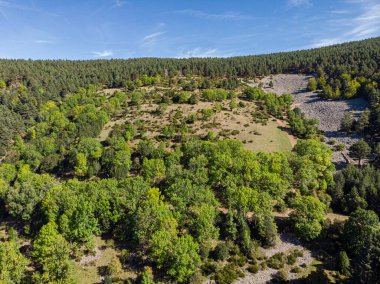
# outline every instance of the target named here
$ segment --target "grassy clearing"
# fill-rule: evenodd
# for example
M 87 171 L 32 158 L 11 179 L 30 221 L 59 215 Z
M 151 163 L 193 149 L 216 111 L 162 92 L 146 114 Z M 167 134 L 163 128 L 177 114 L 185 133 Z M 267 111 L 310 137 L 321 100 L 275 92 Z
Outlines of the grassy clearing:
M 103 239 L 96 237 L 95 240 L 95 251 L 97 251 L 96 255 L 92 259 L 86 255 L 86 261 L 84 261 L 82 256 L 82 262 L 78 260 L 73 261 L 73 271 L 74 276 L 78 283 L 85 284 L 102 283 L 101 271 L 104 270 L 111 261 L 114 256 L 118 256 L 118 251 L 110 245 Z M 136 276 L 134 273 L 126 270 L 122 270 L 124 271 L 118 275 L 120 280 L 126 280 L 130 278 L 135 278 Z
M 267 124 L 268 125 L 254 124 L 251 127 L 260 134 L 252 136 L 238 135 L 237 138 L 242 141 L 253 141 L 251 142 L 245 143 L 244 148 L 254 151 L 262 151 L 267 153 L 272 152 L 282 152 L 291 151 L 292 147 L 289 137 L 288 133 L 280 128 L 279 124 L 275 121 L 269 120 Z

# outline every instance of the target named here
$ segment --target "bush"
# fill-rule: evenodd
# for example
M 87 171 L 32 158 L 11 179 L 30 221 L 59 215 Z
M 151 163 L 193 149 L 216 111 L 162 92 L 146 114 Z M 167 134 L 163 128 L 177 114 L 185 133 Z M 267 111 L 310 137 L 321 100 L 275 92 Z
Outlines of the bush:
M 201 270 L 204 276 L 205 274 L 206 276 L 216 272 L 217 270 L 217 264 L 213 261 L 205 261 L 201 267 Z
M 229 256 L 229 250 L 226 244 L 224 243 L 220 243 L 215 247 L 214 254 L 214 258 L 217 260 L 224 260 L 228 258 Z
M 286 282 L 288 278 L 288 273 L 285 269 L 281 269 L 281 271 L 280 269 L 276 275 L 276 280 L 280 282 Z
M 239 246 L 232 241 L 227 241 L 226 244 L 228 248 L 231 255 L 236 255 L 240 254 L 240 250 Z
M 284 254 L 285 253 L 277 253 L 271 257 L 267 260 L 267 265 L 271 268 L 275 269 L 279 269 L 283 268 L 286 262 L 286 258 Z
M 240 133 L 240 131 L 238 130 L 234 130 L 230 133 L 233 135 L 236 135 Z
M 297 266 L 295 267 L 294 267 L 289 271 L 292 273 L 300 273 L 301 272 L 301 268 Z
M 297 259 L 298 258 L 294 255 L 292 254 L 288 256 L 287 259 L 287 264 L 292 265 L 296 263 Z
M 244 276 L 244 274 L 239 267 L 234 264 L 228 264 L 225 266 L 216 273 L 215 278 L 216 282 L 219 284 L 229 284 L 235 282 L 233 281 L 237 279 L 240 277 Z
M 334 150 L 335 151 L 343 151 L 345 149 L 345 145 L 343 144 L 337 144 L 339 145 L 335 145 Z
M 205 278 L 200 271 L 196 271 L 191 277 L 190 276 L 189 283 L 196 284 L 200 284 L 205 283 Z
M 248 268 L 248 271 L 253 274 L 256 274 L 260 269 L 259 265 L 257 264 L 252 264 L 254 265 L 250 265 Z
M 232 257 L 231 258 L 231 263 L 236 264 L 238 266 L 242 267 L 246 264 L 248 259 L 247 258 L 246 256 L 236 255 Z

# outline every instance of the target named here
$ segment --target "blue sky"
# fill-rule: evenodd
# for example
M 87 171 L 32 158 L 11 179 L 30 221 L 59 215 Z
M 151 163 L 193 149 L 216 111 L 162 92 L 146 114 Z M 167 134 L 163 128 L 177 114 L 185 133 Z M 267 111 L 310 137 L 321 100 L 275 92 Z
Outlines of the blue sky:
M 310 48 L 372 37 L 380 35 L 380 0 L 218 0 L 64 0 L 0 0 L 0 58 L 63 59 L 128 58 L 141 57 L 223 57 L 266 53 Z

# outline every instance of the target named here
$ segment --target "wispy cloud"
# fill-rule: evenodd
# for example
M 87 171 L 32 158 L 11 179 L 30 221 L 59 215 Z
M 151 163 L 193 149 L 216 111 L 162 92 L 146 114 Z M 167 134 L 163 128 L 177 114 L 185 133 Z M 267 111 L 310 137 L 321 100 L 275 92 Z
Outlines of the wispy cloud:
M 312 4 L 310 0 L 287 0 L 287 5 L 290 7 L 309 6 L 313 5 Z
M 179 58 L 183 58 L 206 57 L 229 57 L 234 55 L 231 53 L 221 53 L 218 49 L 214 48 L 202 48 L 198 47 L 189 50 L 180 52 L 180 54 L 176 57 Z
M 313 48 L 336 44 L 348 41 L 357 40 L 380 35 L 380 4 L 370 0 L 344 0 L 348 4 L 353 4 L 356 9 L 360 11 L 355 17 L 349 13 L 335 13 L 334 18 L 328 22 L 330 29 L 335 29 L 338 35 L 336 37 L 322 38 L 315 41 L 306 47 Z M 337 14 L 341 14 L 341 18 L 336 18 Z
M 147 35 L 141 39 L 141 45 L 144 46 L 152 46 L 167 32 L 161 31 L 160 31 Z
M 101 58 L 113 56 L 113 52 L 108 50 L 103 50 L 105 51 L 93 51 L 92 53 L 95 58 Z
M 112 9 L 113 8 L 118 8 L 122 7 L 129 2 L 121 0 L 115 0 L 111 6 L 110 8 Z
M 237 12 L 229 11 L 221 13 L 210 13 L 199 10 L 190 9 L 187 9 L 183 10 L 173 11 L 175 12 L 173 13 L 186 15 L 199 18 L 201 19 L 214 20 L 243 20 L 252 19 L 250 18 L 252 17 L 243 15 Z
M 36 39 L 38 40 L 34 40 L 34 43 L 41 44 L 54 44 L 54 41 L 48 40 Z

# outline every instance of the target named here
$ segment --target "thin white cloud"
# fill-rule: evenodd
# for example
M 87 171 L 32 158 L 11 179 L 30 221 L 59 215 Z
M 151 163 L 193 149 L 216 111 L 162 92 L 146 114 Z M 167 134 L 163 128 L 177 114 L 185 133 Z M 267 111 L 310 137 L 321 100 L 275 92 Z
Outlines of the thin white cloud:
M 307 6 L 311 6 L 311 4 L 312 4 L 310 0 L 287 0 L 287 5 L 291 7 Z
M 93 51 L 92 53 L 95 58 L 100 58 L 113 56 L 113 52 L 108 50 L 103 50 L 105 51 Z
M 127 1 L 119 0 L 115 0 L 111 6 L 110 9 L 115 8 L 120 8 L 124 6 L 124 5 L 128 3 Z
M 202 19 L 213 20 L 244 20 L 251 19 L 251 17 L 243 15 L 239 13 L 231 11 L 229 11 L 222 13 L 208 13 L 200 10 L 188 9 L 184 9 L 186 10 L 182 10 L 176 11 L 173 13 L 186 15 Z
M 369 0 L 346 0 L 346 2 L 355 5 L 354 7 L 362 11 L 356 16 L 347 15 L 340 13 L 345 17 L 330 19 L 329 24 L 331 29 L 336 29 L 339 34 L 335 37 L 325 38 L 319 39 L 307 46 L 307 48 L 313 48 L 341 43 L 343 42 L 362 39 L 377 36 L 380 34 L 380 4 Z
M 160 32 L 157 32 L 147 35 L 141 39 L 141 45 L 144 46 L 153 46 L 166 32 L 162 31 L 158 31 Z
M 218 49 L 214 48 L 202 48 L 198 47 L 192 49 L 180 52 L 180 54 L 176 57 L 179 58 L 193 58 L 197 57 L 201 58 L 210 57 L 229 57 L 234 55 L 231 53 L 221 53 Z
M 34 40 L 34 43 L 41 44 L 54 44 L 54 42 L 49 40 L 45 40 L 39 39 L 38 40 Z

